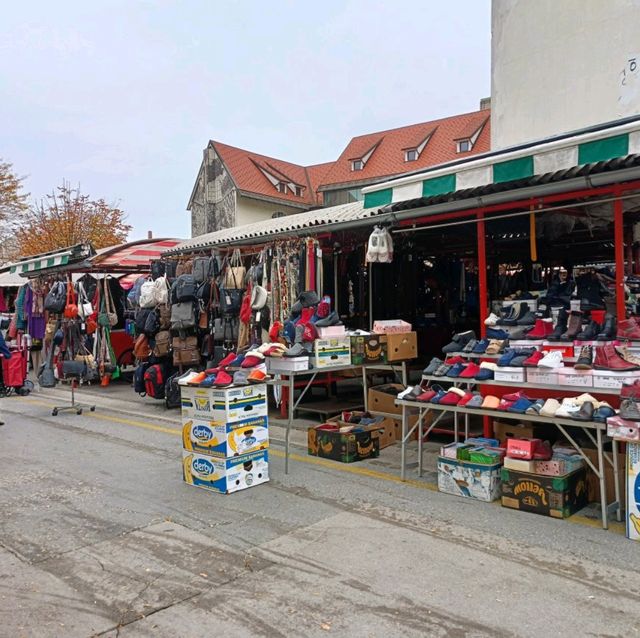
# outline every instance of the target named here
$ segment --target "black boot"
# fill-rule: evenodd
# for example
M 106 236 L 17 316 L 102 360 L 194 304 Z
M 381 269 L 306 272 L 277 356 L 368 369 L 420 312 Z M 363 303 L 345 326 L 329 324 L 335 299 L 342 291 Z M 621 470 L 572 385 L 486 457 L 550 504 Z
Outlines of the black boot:
M 560 341 L 562 335 L 566 332 L 567 328 L 568 318 L 568 312 L 563 308 L 559 311 L 556 325 L 552 333 L 546 338 L 551 341 Z
M 595 340 L 598 334 L 601 332 L 602 328 L 598 323 L 593 320 L 591 320 L 587 325 L 581 332 L 576 335 L 576 340 L 588 341 Z
M 608 313 L 605 317 L 605 322 L 601 332 L 597 336 L 597 340 L 606 341 L 615 339 L 616 331 L 616 321 L 614 316 Z

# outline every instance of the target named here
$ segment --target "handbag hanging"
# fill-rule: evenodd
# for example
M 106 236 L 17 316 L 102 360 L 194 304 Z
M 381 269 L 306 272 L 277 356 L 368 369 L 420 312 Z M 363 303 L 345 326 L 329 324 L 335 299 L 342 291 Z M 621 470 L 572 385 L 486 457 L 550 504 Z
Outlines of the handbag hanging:
M 85 320 L 93 314 L 93 305 L 89 300 L 81 280 L 78 284 L 78 314 L 81 318 Z
M 230 289 L 243 289 L 246 275 L 246 269 L 243 265 L 240 250 L 235 248 L 229 261 L 225 272 L 224 287 Z

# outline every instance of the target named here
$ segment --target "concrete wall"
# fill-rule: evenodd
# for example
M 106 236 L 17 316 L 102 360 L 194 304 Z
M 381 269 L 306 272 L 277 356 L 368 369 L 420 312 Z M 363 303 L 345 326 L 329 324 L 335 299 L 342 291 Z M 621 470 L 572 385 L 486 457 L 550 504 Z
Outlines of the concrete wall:
M 273 203 L 246 197 L 239 194 L 237 198 L 236 215 L 236 225 L 241 225 L 263 221 L 271 219 L 274 213 L 279 211 L 283 212 L 287 215 L 302 212 L 302 209 L 291 207 L 277 203 Z
M 640 113 L 640 0 L 492 0 L 492 150 Z

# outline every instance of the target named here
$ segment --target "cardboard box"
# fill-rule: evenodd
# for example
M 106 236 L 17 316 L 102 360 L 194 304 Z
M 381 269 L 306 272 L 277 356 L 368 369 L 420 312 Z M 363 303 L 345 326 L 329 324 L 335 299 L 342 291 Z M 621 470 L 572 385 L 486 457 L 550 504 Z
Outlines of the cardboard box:
M 562 367 L 557 369 L 558 377 L 558 384 L 585 388 L 589 388 L 593 387 L 593 375 L 592 370 L 577 370 L 572 367 Z
M 337 337 L 328 339 L 316 339 L 314 343 L 315 353 L 315 367 L 322 369 L 337 366 L 347 366 L 351 364 L 351 346 L 349 337 Z
M 383 449 L 395 443 L 396 441 L 396 430 L 394 420 L 388 417 L 369 411 L 369 414 L 374 417 L 382 417 L 382 420 L 375 425 L 378 429 L 379 448 Z M 340 414 L 327 420 L 328 423 L 335 423 L 341 426 L 347 426 L 351 424 L 342 421 Z M 360 415 L 365 413 L 360 411 L 352 411 L 352 414 Z
M 269 444 L 268 427 L 268 418 L 265 416 L 233 423 L 219 424 L 189 418 L 183 419 L 183 428 L 182 432 L 183 444 L 183 449 L 220 458 L 226 458 L 250 453 L 267 448 Z
M 558 374 L 556 370 L 545 368 L 526 368 L 526 378 L 527 382 L 535 384 L 552 385 L 558 385 Z
M 502 468 L 502 506 L 540 514 L 557 518 L 567 518 L 587 505 L 588 500 L 587 496 L 586 473 L 584 468 L 560 477 L 551 477 Z
M 376 386 L 368 388 L 367 403 L 368 410 L 372 411 L 402 415 L 402 407 L 395 405 L 397 394 L 404 390 L 405 386 L 393 383 L 391 384 L 384 384 L 380 386 Z M 394 391 L 394 394 L 382 391 L 382 388 L 387 388 Z
M 388 334 L 381 337 L 384 343 L 386 340 L 387 356 L 387 361 L 391 362 L 396 361 L 404 361 L 413 359 L 418 356 L 417 345 L 417 332 L 407 332 L 398 334 Z
M 316 329 L 320 338 L 325 339 L 336 337 L 343 337 L 346 333 L 346 329 L 344 325 L 340 324 L 341 325 L 322 327 L 317 327 Z
M 531 460 L 508 458 L 510 457 L 505 457 L 503 463 L 504 467 L 508 469 L 513 470 L 524 472 L 535 473 L 535 461 Z
M 607 436 L 614 438 L 620 441 L 631 442 L 640 442 L 640 422 L 631 421 L 617 416 L 607 418 Z
M 600 485 L 599 480 L 589 465 L 585 461 L 584 466 L 587 473 L 587 490 L 589 502 L 600 502 Z M 605 460 L 604 465 L 605 471 L 606 493 L 607 503 L 612 503 L 615 499 L 615 487 L 613 467 Z M 621 500 L 624 500 L 625 488 L 625 480 L 624 471 L 626 460 L 626 455 L 619 452 L 618 456 L 619 478 L 619 485 Z M 583 452 L 597 468 L 597 450 L 593 449 L 583 448 Z M 607 453 L 612 459 L 612 451 Z
M 528 439 L 511 438 L 507 440 L 507 457 L 528 460 L 533 460 L 533 455 L 537 446 L 541 444 L 541 440 L 536 438 Z
M 522 383 L 525 379 L 525 368 L 506 366 L 504 367 L 497 367 L 494 373 L 494 381 L 502 381 L 510 383 Z
M 378 363 L 387 363 L 387 343 L 382 340 L 380 335 L 375 334 L 367 336 L 350 336 L 351 348 L 351 361 L 353 365 L 371 364 Z
M 505 443 L 507 439 L 528 439 L 535 438 L 536 433 L 540 428 L 532 423 L 512 423 L 497 421 L 497 420 L 493 422 L 493 429 L 495 438 L 499 440 L 501 443 Z
M 187 484 L 223 494 L 227 494 L 267 482 L 269 478 L 268 471 L 268 452 L 263 450 L 249 454 L 224 459 L 220 459 L 184 450 L 183 455 L 183 479 Z
M 627 444 L 626 481 L 627 485 L 626 524 L 627 538 L 638 541 L 640 538 L 640 444 Z
M 340 433 L 338 424 L 332 423 L 328 423 L 308 428 L 308 454 L 345 463 L 357 462 L 369 458 L 375 458 L 379 456 L 379 441 L 378 426 L 367 426 L 360 432 Z
M 500 497 L 501 489 L 501 481 L 500 474 L 502 464 L 492 465 L 476 464 L 442 457 L 438 457 L 438 488 L 441 492 L 488 502 L 495 500 Z
M 379 334 L 393 334 L 406 333 L 410 332 L 412 328 L 411 324 L 401 320 L 398 319 L 394 320 L 382 320 L 374 321 L 373 328 L 373 332 Z
M 268 371 L 278 373 L 283 372 L 304 371 L 309 369 L 309 357 L 304 356 L 300 357 L 266 357 Z
M 631 383 L 640 378 L 640 373 L 634 371 L 630 372 L 619 372 L 600 370 L 592 370 L 593 387 L 597 388 L 616 389 L 622 388 L 623 382 L 627 381 Z
M 552 459 L 545 461 L 538 460 L 533 462 L 534 464 L 533 473 L 548 476 L 563 476 L 584 467 L 584 462 L 582 458 L 578 453 L 571 456 L 558 456 L 554 455 Z
M 185 386 L 181 386 L 182 418 L 200 419 L 215 424 L 227 424 L 267 415 L 267 394 L 266 383 L 241 387 L 233 387 L 224 389 L 204 388 Z

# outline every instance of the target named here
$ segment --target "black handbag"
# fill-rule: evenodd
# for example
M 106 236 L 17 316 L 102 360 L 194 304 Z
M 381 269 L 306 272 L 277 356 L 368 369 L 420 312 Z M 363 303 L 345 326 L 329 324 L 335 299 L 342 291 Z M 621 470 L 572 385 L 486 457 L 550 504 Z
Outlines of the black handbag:
M 87 366 L 85 361 L 69 360 L 64 360 L 62 363 L 62 371 L 64 377 L 70 377 L 85 378 L 87 370 Z
M 55 282 L 45 298 L 44 309 L 49 312 L 59 314 L 64 311 L 66 304 L 67 291 L 65 282 Z
M 222 314 L 231 315 L 238 315 L 240 311 L 244 290 L 240 289 L 236 289 L 222 288 L 220 291 L 220 306 Z

